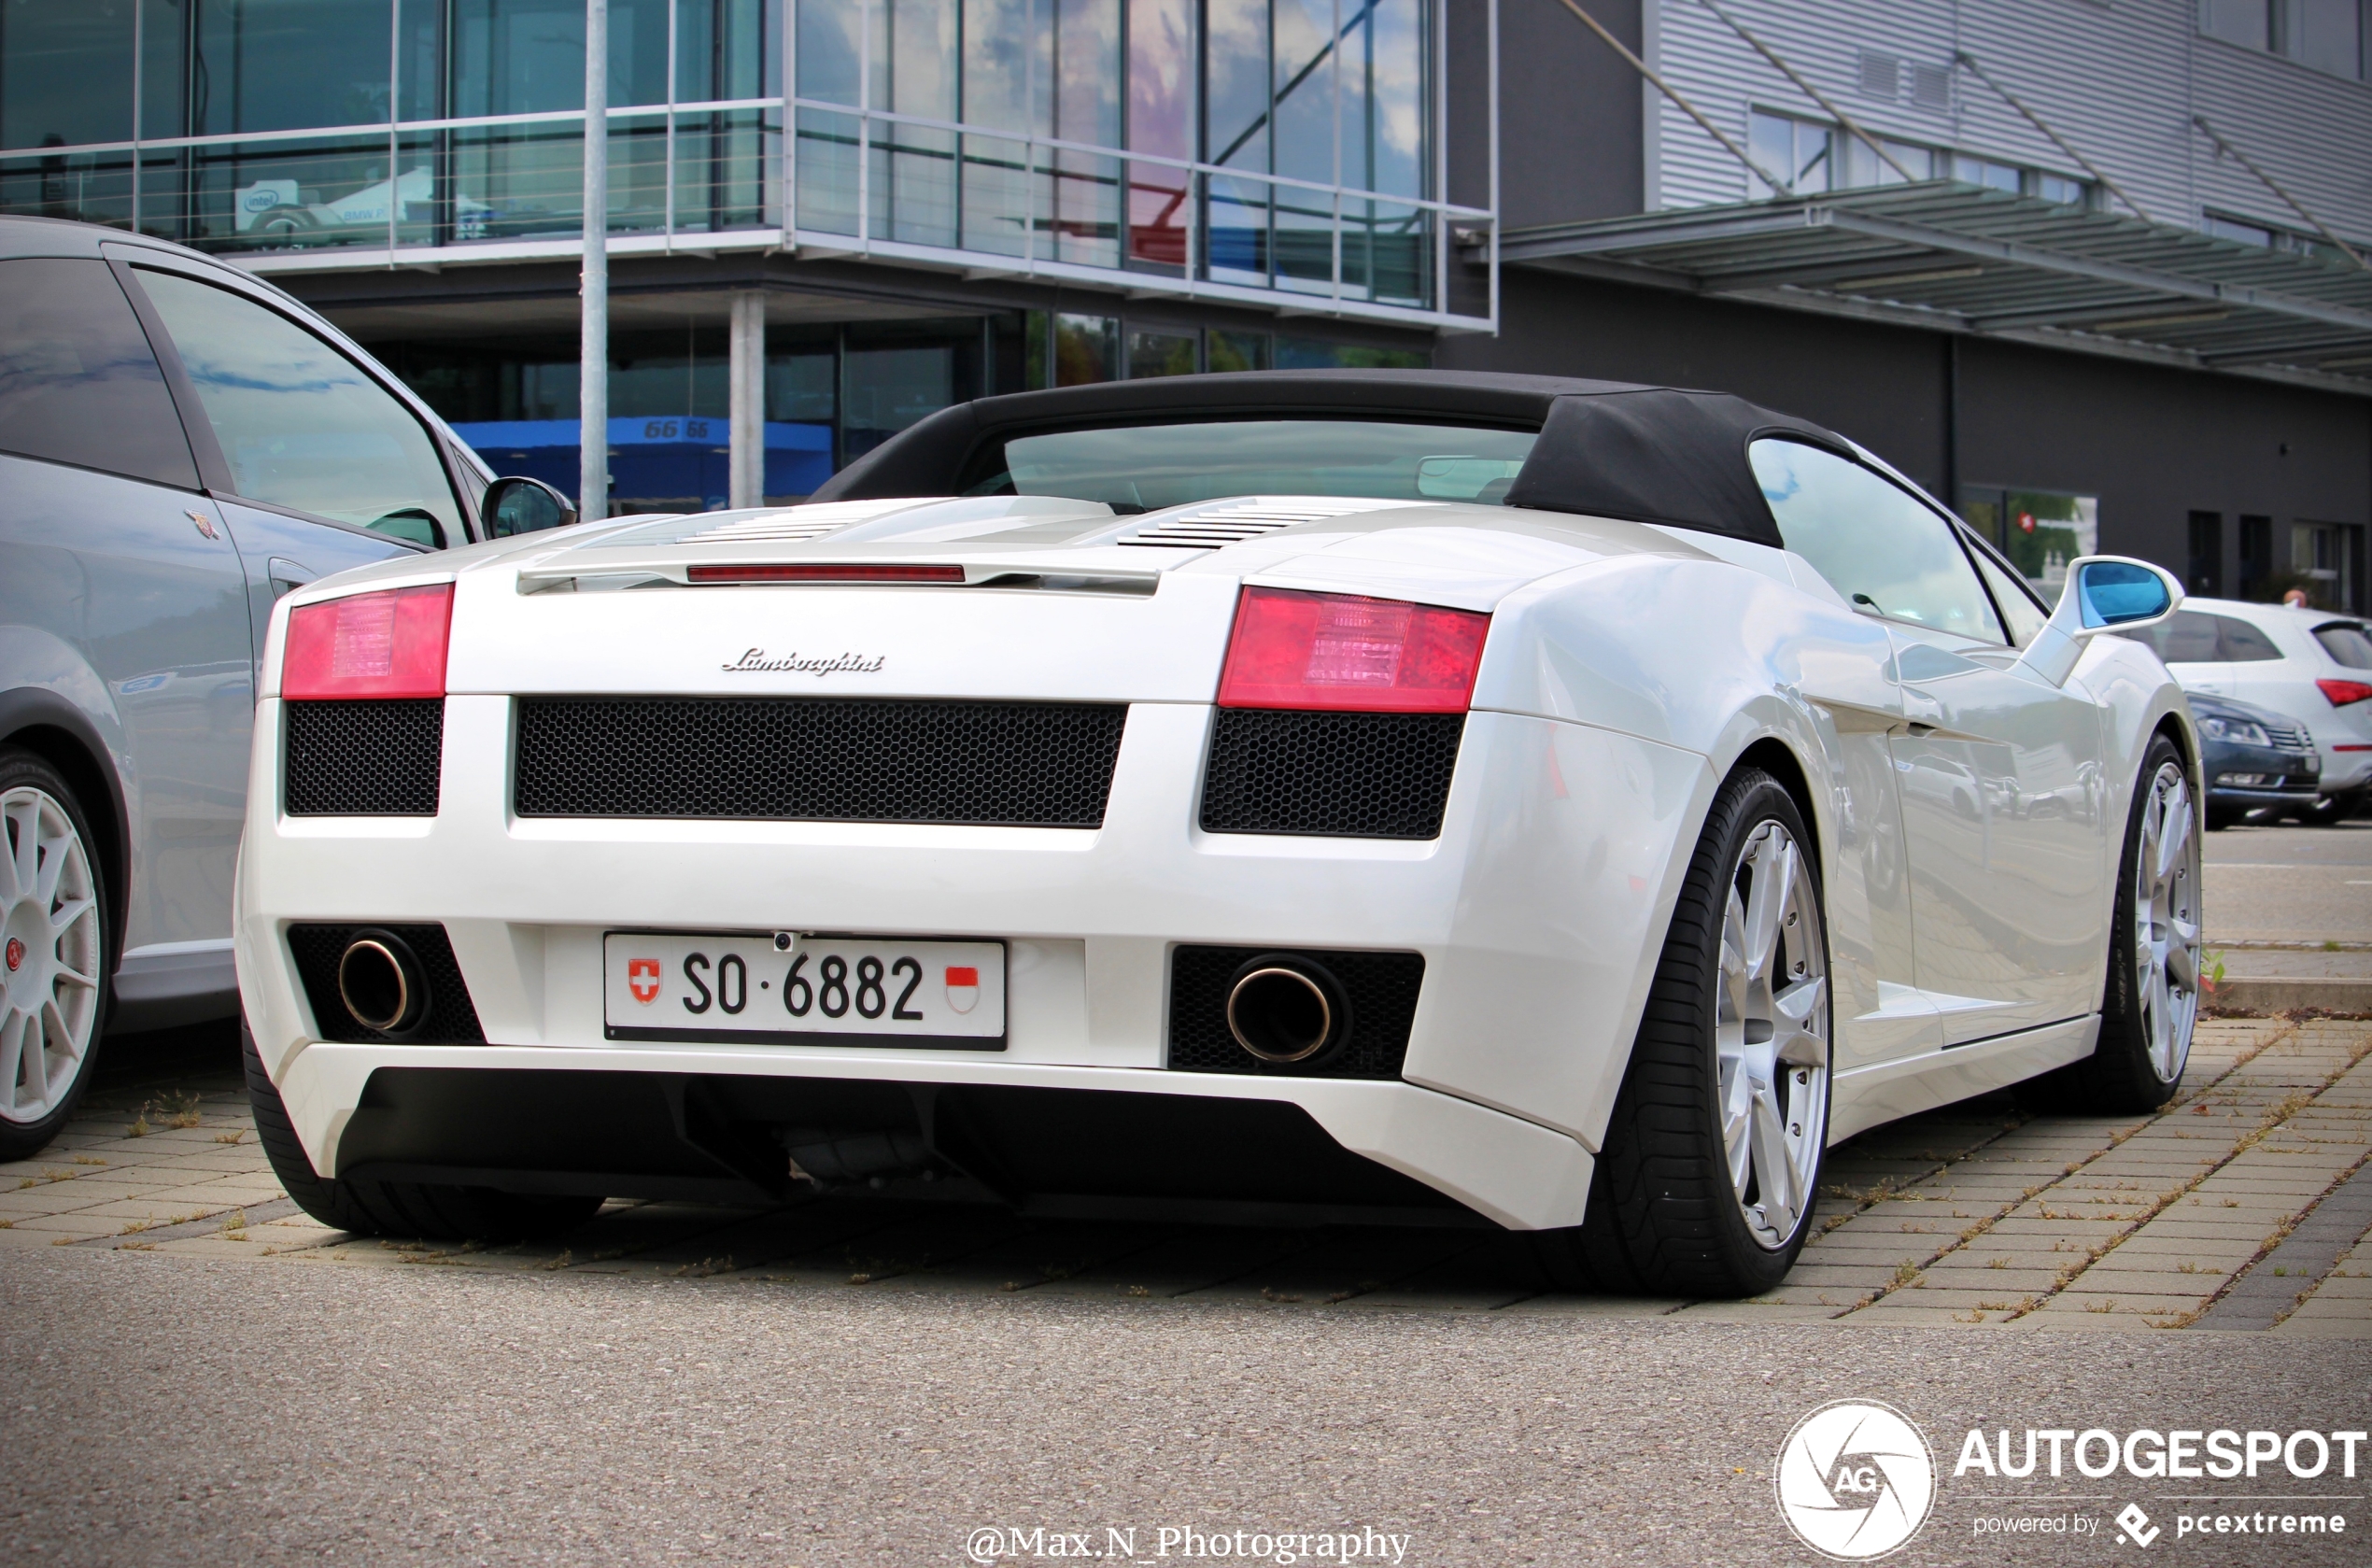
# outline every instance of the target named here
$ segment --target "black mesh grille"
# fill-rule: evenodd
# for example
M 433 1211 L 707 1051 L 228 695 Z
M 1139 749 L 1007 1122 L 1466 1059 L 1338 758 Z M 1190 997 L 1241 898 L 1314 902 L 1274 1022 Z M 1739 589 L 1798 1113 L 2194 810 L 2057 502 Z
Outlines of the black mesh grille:
M 515 807 L 521 816 L 625 816 L 812 820 L 1084 827 L 1101 826 L 1126 713 L 1121 705 L 844 699 L 527 699 L 519 703 Z
M 291 700 L 284 705 L 285 754 L 285 809 L 290 815 L 435 815 L 439 809 L 443 699 Z
M 1438 835 L 1465 718 L 1464 714 L 1392 714 L 1222 709 L 1218 710 L 1202 803 L 1201 825 L 1208 832 L 1430 839 Z
M 1417 954 L 1294 950 L 1253 947 L 1179 946 L 1172 956 L 1168 1067 L 1180 1071 L 1391 1081 L 1401 1078 L 1425 959 Z M 1237 969 L 1252 957 L 1288 952 L 1333 973 L 1348 1002 L 1351 1018 L 1349 1036 L 1332 1054 L 1313 1064 L 1272 1065 L 1253 1056 L 1236 1042 L 1226 1023 L 1225 997 Z
M 287 932 L 290 952 L 322 1037 L 335 1041 L 372 1042 L 395 1038 L 362 1024 L 345 1006 L 337 984 L 338 962 L 358 930 L 386 930 L 403 939 L 419 961 L 429 990 L 428 1009 L 419 1025 L 402 1038 L 410 1043 L 484 1043 L 484 1034 L 444 927 L 436 923 L 374 925 L 292 925 Z

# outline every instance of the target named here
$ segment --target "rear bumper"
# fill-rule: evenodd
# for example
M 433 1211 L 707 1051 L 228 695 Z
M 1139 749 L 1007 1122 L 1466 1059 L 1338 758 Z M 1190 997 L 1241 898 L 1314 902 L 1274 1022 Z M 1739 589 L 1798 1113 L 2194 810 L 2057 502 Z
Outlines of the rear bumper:
M 521 1191 L 732 1202 L 780 1196 L 789 1189 L 784 1131 L 819 1123 L 838 1132 L 914 1130 L 941 1165 L 1026 1212 L 1078 1215 L 1121 1207 L 1217 1220 L 1280 1210 L 1306 1218 L 1454 1222 L 1475 1215 L 1517 1230 L 1578 1223 L 1587 1196 L 1592 1158 L 1575 1140 L 1528 1122 L 1405 1083 L 1192 1078 L 1164 1072 L 966 1063 L 939 1065 L 802 1056 L 792 1074 L 747 1052 L 368 1046 L 322 1042 L 295 1055 L 279 1086 L 294 1121 L 332 1148 L 339 1175 L 448 1181 Z
M 279 702 L 261 702 L 237 903 L 240 990 L 260 1050 L 318 1170 L 345 1172 L 396 1154 L 346 1140 L 377 1074 L 427 1069 L 535 1075 L 557 1103 L 571 1073 L 686 1080 L 871 1081 L 984 1094 L 992 1089 L 1094 1095 L 1294 1108 L 1344 1149 L 1509 1227 L 1578 1222 L 1595 1139 L 1612 1103 L 1669 912 L 1680 836 L 1693 833 L 1712 786 L 1703 756 L 1586 726 L 1487 712 L 1470 715 L 1440 837 L 1427 841 L 1204 834 L 1195 822 L 1211 708 L 1144 702 L 1131 707 L 1103 826 L 1088 830 L 703 820 L 519 819 L 508 812 L 511 701 L 501 697 L 446 699 L 439 815 L 409 818 L 288 818 L 278 813 Z M 998 1052 L 606 1040 L 600 965 L 602 932 L 622 927 L 1000 938 L 1010 950 L 1008 1048 Z M 1174 949 L 1183 943 L 1419 953 L 1425 967 L 1401 1082 L 1185 1072 L 1167 1067 L 1168 986 Z M 488 1042 L 479 1047 L 325 1041 L 291 968 L 286 928 L 307 921 L 442 924 Z

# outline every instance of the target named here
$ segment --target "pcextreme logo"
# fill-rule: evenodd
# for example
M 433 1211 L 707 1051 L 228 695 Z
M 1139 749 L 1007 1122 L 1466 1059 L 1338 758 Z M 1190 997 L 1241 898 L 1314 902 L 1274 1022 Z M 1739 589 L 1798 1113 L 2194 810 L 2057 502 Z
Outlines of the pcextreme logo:
M 1895 1408 L 1875 1401 L 1840 1400 L 1814 1409 L 1797 1423 L 1781 1448 L 1774 1472 L 1774 1489 L 1782 1516 L 1803 1544 L 1834 1560 L 1857 1561 L 1881 1558 L 1911 1541 L 1927 1519 L 1935 1497 L 1935 1465 L 1930 1447 L 1917 1426 Z

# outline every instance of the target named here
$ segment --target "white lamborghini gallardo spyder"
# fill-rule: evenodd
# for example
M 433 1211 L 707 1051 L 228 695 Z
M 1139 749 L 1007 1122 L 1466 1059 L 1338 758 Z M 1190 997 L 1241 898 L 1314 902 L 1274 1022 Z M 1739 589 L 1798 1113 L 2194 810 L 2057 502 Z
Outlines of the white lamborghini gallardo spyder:
M 2171 614 L 2181 588 L 2158 567 L 2105 556 L 2076 561 L 2055 611 L 1954 516 L 1849 440 L 1723 394 L 1528 377 L 1348 372 L 1193 377 L 987 398 L 925 419 L 789 509 L 589 523 L 344 573 L 276 605 L 261 684 L 235 927 L 258 1123 L 289 1191 L 316 1217 L 349 1230 L 492 1236 L 561 1228 L 614 1195 L 777 1203 L 815 1189 L 965 1194 L 1038 1215 L 1484 1223 L 1533 1232 L 1560 1278 L 1697 1295 L 1757 1293 L 1784 1277 L 1806 1236 L 1824 1148 L 1877 1123 L 2022 1081 L 2073 1107 L 2154 1107 L 2182 1073 L 2197 1004 L 2199 751 L 2181 689 L 2132 630 Z

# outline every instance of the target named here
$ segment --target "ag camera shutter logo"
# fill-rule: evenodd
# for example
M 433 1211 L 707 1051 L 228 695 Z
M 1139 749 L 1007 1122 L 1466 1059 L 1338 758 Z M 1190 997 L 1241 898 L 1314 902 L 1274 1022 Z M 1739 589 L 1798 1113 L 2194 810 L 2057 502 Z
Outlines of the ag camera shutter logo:
M 1797 1537 L 1811 1548 L 1835 1560 L 1855 1561 L 1879 1559 L 1909 1542 L 1925 1523 L 1935 1497 L 1935 1465 L 1930 1447 L 1915 1424 L 1895 1408 L 1875 1401 L 1840 1400 L 1816 1408 L 1798 1422 L 1782 1446 L 1773 1475 L 1779 1510 Z

